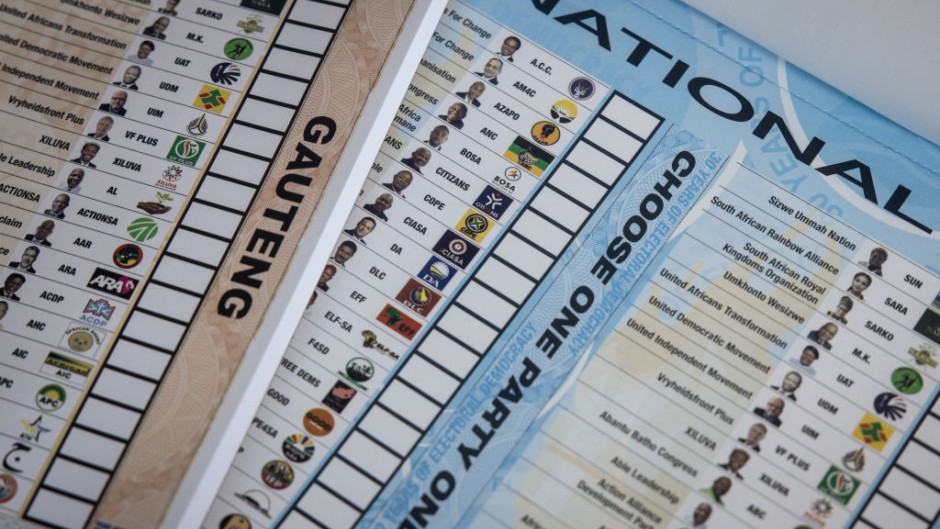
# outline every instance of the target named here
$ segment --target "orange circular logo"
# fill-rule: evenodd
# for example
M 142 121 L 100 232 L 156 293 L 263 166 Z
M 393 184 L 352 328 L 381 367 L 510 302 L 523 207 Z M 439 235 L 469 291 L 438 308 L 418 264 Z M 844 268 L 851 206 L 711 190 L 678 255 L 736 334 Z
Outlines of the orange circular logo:
M 335 425 L 335 421 L 331 413 L 325 409 L 321 408 L 315 408 L 306 412 L 303 421 L 303 426 L 307 432 L 314 436 L 324 436 L 330 434 Z
M 539 144 L 545 146 L 553 145 L 559 141 L 561 134 L 559 128 L 555 123 L 548 121 L 540 121 L 531 127 L 531 132 L 532 138 Z

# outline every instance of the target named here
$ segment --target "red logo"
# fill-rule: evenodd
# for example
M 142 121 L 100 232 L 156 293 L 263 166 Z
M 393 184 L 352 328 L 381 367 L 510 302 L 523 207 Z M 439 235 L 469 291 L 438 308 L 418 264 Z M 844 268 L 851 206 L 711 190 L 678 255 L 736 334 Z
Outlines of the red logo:
M 380 322 L 393 329 L 399 334 L 409 340 L 413 339 L 422 326 L 419 323 L 388 303 L 376 319 Z
M 426 317 L 434 307 L 440 299 L 440 295 L 435 292 L 431 289 L 412 278 L 396 296 L 396 300 L 400 302 L 404 305 L 418 314 Z

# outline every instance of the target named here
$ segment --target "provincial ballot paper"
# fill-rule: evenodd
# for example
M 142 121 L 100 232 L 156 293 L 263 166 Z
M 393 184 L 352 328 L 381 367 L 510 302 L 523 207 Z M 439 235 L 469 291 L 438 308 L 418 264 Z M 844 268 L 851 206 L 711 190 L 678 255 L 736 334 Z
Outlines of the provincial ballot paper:
M 669 2 L 502 2 L 481 0 L 449 3 L 420 62 L 307 309 L 204 524 L 207 528 L 242 515 L 255 527 L 494 528 L 547 527 L 929 527 L 940 508 L 936 357 L 940 339 L 938 210 L 932 202 L 940 186 L 934 167 L 940 151 L 683 5 Z
M 0 409 L 0 523 L 4 527 L 26 520 L 29 526 L 118 528 L 197 527 L 238 447 L 247 422 L 233 418 L 254 411 L 281 355 L 271 344 L 287 340 L 301 315 L 303 299 L 292 312 L 277 294 L 279 284 L 290 284 L 289 261 L 316 259 L 316 248 L 298 243 L 305 231 L 336 238 L 343 218 L 333 219 L 332 208 L 349 209 L 362 180 L 351 186 L 350 173 L 364 175 L 374 151 L 355 169 L 369 139 L 355 123 L 391 119 L 393 112 L 366 102 L 372 89 L 398 100 L 406 91 L 398 70 L 414 70 L 419 56 L 408 51 L 411 39 L 426 41 L 436 21 L 425 17 L 431 3 L 425 0 L 373 0 L 369 2 L 256 0 L 114 0 L 0 1 L 0 87 L 4 122 L 0 130 Z M 357 147 L 343 156 L 346 141 Z

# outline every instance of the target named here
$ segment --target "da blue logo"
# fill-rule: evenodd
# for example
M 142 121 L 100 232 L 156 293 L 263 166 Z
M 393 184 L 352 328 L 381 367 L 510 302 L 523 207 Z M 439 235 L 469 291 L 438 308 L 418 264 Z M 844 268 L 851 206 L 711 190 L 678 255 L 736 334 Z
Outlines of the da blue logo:
M 456 269 L 443 260 L 436 257 L 432 257 L 421 270 L 418 275 L 419 279 L 427 283 L 441 292 L 447 285 L 456 273 Z

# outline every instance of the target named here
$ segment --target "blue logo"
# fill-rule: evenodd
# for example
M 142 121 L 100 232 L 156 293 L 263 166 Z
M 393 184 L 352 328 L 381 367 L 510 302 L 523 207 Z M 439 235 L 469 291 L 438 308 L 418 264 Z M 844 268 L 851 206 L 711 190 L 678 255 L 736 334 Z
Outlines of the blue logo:
M 441 292 L 447 285 L 456 273 L 456 269 L 442 259 L 433 256 L 426 264 L 418 274 L 418 278 Z
M 485 189 L 474 202 L 473 206 L 498 221 L 511 204 L 513 200 L 503 193 L 488 185 Z

